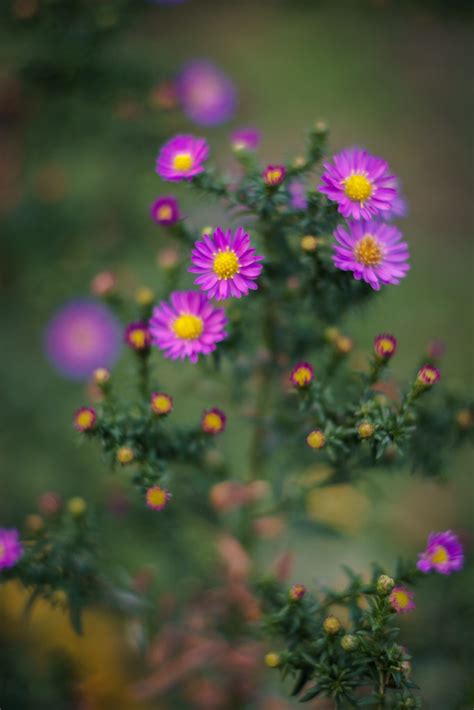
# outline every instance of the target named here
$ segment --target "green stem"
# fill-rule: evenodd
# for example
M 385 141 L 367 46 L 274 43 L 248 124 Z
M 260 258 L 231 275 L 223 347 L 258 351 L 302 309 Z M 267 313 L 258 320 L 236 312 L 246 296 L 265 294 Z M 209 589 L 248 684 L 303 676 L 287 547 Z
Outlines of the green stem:
M 146 351 L 138 353 L 138 386 L 139 392 L 143 399 L 147 400 L 150 394 L 150 389 L 149 384 L 150 374 L 149 361 L 150 351 Z

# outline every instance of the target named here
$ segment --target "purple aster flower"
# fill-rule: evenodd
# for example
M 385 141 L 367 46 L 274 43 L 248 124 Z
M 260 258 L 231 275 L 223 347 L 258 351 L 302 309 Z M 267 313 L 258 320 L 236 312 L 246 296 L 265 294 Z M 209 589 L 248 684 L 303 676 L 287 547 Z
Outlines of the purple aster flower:
M 249 289 L 254 291 L 258 288 L 255 282 L 262 270 L 262 265 L 258 263 L 264 258 L 255 254 L 255 250 L 252 246 L 248 235 L 242 227 L 238 227 L 234 235 L 229 228 L 225 233 L 218 226 L 212 236 L 204 235 L 202 241 L 197 241 L 192 252 L 192 265 L 187 271 L 199 274 L 195 282 L 203 290 L 208 292 L 208 297 L 220 300 L 226 299 L 232 296 L 238 298 L 248 294 Z
M 14 566 L 21 557 L 23 553 L 22 546 L 19 539 L 19 532 L 15 529 L 10 529 L 0 528 L 0 569 L 10 568 Z
M 231 81 L 223 72 L 210 62 L 206 60 L 196 60 L 185 66 L 177 82 L 178 94 L 184 111 L 191 120 L 200 125 L 210 126 L 219 124 L 229 120 L 235 112 L 237 100 L 237 93 L 234 85 Z
M 177 135 L 166 143 L 161 149 L 157 159 L 156 168 L 156 172 L 165 180 L 177 182 L 183 180 L 189 180 L 204 171 L 203 162 L 208 158 L 209 150 L 208 145 L 205 139 L 195 137 L 191 135 Z
M 308 205 L 308 200 L 307 198 L 305 185 L 301 182 L 297 181 L 293 181 L 289 186 L 290 199 L 290 203 L 293 208 L 298 209 L 306 209 Z
M 382 284 L 398 284 L 410 268 L 407 262 L 409 257 L 408 245 L 401 241 L 401 233 L 395 226 L 374 221 L 363 221 L 356 222 L 349 222 L 346 227 L 338 226 L 334 234 L 338 243 L 334 248 L 333 262 L 341 270 L 352 271 L 356 280 L 364 279 L 374 290 L 379 290 Z
M 339 211 L 344 217 L 358 220 L 362 219 L 369 220 L 373 217 L 393 208 L 394 201 L 397 196 L 397 182 L 396 177 L 390 174 L 387 162 L 380 158 L 369 154 L 364 150 L 357 148 L 349 148 L 334 156 L 333 163 L 324 163 L 325 171 L 322 176 L 323 183 L 318 189 L 330 199 L 339 203 Z
M 232 148 L 236 151 L 242 150 L 253 151 L 258 148 L 261 140 L 261 135 L 258 130 L 249 128 L 250 129 L 240 129 L 233 132 L 231 136 L 231 142 Z
M 191 291 L 171 293 L 170 302 L 161 302 L 153 311 L 149 326 L 153 344 L 164 351 L 165 357 L 173 360 L 189 358 L 192 363 L 197 362 L 199 354 L 206 355 L 215 350 L 217 343 L 225 339 L 227 334 L 225 328 L 227 321 L 224 310 L 213 306 L 205 294 Z
M 447 531 L 431 533 L 428 538 L 427 547 L 425 551 L 419 554 L 419 560 L 417 564 L 417 568 L 424 573 L 434 570 L 442 574 L 449 575 L 453 572 L 461 570 L 463 566 L 464 560 L 463 548 L 458 537 L 450 530 Z
M 70 302 L 60 308 L 47 325 L 45 333 L 44 345 L 46 356 L 53 366 L 64 376 L 71 379 L 87 380 L 97 367 L 109 367 L 115 363 L 119 353 L 121 338 L 121 327 L 111 311 L 104 304 L 85 299 Z
M 180 214 L 178 202 L 173 196 L 164 196 L 155 200 L 150 209 L 152 218 L 159 224 L 163 226 L 171 226 L 177 223 L 180 218 Z

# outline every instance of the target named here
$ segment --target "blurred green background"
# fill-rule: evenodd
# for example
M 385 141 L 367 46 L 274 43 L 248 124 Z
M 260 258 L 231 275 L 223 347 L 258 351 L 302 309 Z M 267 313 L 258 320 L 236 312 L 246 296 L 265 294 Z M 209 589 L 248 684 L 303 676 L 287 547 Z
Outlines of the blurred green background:
M 401 181 L 410 207 L 403 229 L 412 253 L 412 270 L 400 287 L 387 287 L 361 319 L 355 313 L 346 327 L 360 348 L 368 348 L 375 332 L 396 332 L 400 344 L 394 372 L 408 377 L 430 339 L 441 339 L 448 345 L 441 372 L 453 388 L 472 391 L 473 334 L 472 133 L 472 28 L 467 5 L 452 3 L 264 1 L 258 3 L 191 0 L 175 6 L 102 2 L 93 19 L 103 31 L 97 46 L 69 34 L 61 44 L 55 29 L 39 20 L 45 4 L 4 2 L 0 48 L 1 163 L 0 336 L 2 422 L 0 524 L 19 525 L 44 490 L 57 490 L 64 496 L 81 495 L 101 506 L 114 484 L 93 446 L 77 447 L 70 425 L 71 412 L 86 400 L 85 385 L 63 381 L 43 358 L 42 333 L 50 315 L 65 300 L 88 292 L 89 280 L 103 268 L 114 270 L 130 292 L 144 284 L 159 292 L 163 277 L 156 264 L 156 251 L 170 242 L 148 216 L 149 204 L 161 193 L 176 193 L 196 230 L 222 220 L 222 212 L 209 201 L 192 202 L 185 188 L 169 189 L 154 172 L 154 160 L 160 144 L 173 133 L 187 131 L 206 136 L 219 165 L 230 170 L 229 132 L 247 124 L 263 130 L 262 157 L 272 163 L 292 157 L 302 149 L 305 130 L 317 119 L 329 123 L 331 151 L 356 143 L 387 159 Z M 298 554 L 294 581 L 338 580 L 341 562 L 364 569 L 373 558 L 391 565 L 398 554 L 413 555 L 432 529 L 456 528 L 468 539 L 472 512 L 472 454 L 465 452 L 451 461 L 445 479 L 433 483 L 404 474 L 394 478 L 381 474 L 361 484 L 357 493 L 366 497 L 366 506 L 347 537 L 315 538 L 291 531 L 261 548 L 263 563 L 288 546 Z M 453 580 L 428 580 L 419 592 L 417 617 L 403 620 L 405 638 L 416 659 L 414 675 L 423 689 L 424 707 L 442 710 L 471 707 L 474 701 L 469 662 L 474 650 L 470 647 L 472 568 Z M 158 110 L 149 97 L 154 86 L 172 77 L 184 63 L 197 57 L 210 59 L 231 77 L 239 89 L 239 109 L 232 123 L 208 130 L 193 126 L 181 113 Z M 172 383 L 173 395 L 181 398 L 181 420 L 192 423 L 204 405 L 223 404 L 232 418 L 220 450 L 235 462 L 235 475 L 245 474 L 240 441 L 248 435 L 244 419 L 227 403 L 225 377 L 215 384 L 202 381 L 191 365 L 169 365 L 158 359 L 162 380 Z M 127 525 L 109 515 L 104 528 L 105 565 L 133 570 L 154 562 L 160 531 L 140 522 L 134 501 Z M 166 588 L 167 567 L 158 573 L 158 586 Z M 125 374 L 130 365 L 125 359 L 119 370 Z

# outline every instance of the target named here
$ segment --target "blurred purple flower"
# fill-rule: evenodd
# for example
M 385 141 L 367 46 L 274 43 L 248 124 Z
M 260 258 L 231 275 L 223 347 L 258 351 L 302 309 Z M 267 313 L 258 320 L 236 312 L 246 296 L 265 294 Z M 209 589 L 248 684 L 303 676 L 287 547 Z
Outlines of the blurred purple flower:
M 55 369 L 66 378 L 82 380 L 88 379 L 97 367 L 110 367 L 117 359 L 119 352 L 121 340 L 121 327 L 112 313 L 105 305 L 86 299 L 80 299 L 68 303 L 62 306 L 50 320 L 45 331 L 44 346 L 46 356 Z
M 14 566 L 23 554 L 23 550 L 19 538 L 18 530 L 1 528 L 0 531 L 0 569 L 10 568 Z
M 290 200 L 292 207 L 296 209 L 306 209 L 308 205 L 308 200 L 306 194 L 306 190 L 305 185 L 301 182 L 297 181 L 293 181 L 289 186 Z
M 223 72 L 210 62 L 206 60 L 196 60 L 185 66 L 177 81 L 178 95 L 185 113 L 191 120 L 200 125 L 216 125 L 228 121 L 235 113 L 237 101 L 237 92 L 233 83 Z
M 231 144 L 233 149 L 237 151 L 240 150 L 252 151 L 257 149 L 261 140 L 261 135 L 259 131 L 255 129 L 250 128 L 246 129 L 240 129 L 233 132 L 231 136 Z

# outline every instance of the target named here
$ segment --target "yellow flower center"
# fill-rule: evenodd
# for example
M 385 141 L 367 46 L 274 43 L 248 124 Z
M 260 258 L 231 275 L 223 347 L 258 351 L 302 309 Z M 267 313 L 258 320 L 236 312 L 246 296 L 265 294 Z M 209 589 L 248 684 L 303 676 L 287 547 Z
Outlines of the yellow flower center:
M 177 153 L 173 158 L 172 162 L 173 168 L 179 172 L 186 172 L 191 168 L 193 164 L 193 160 L 192 156 L 188 151 L 183 153 Z
M 198 338 L 203 331 L 203 319 L 193 314 L 182 314 L 173 323 L 172 328 L 176 336 L 179 338 L 187 340 L 194 340 Z
M 385 355 L 392 354 L 394 350 L 394 344 L 391 340 L 387 339 L 383 339 L 379 340 L 377 345 L 380 351 Z
M 170 399 L 163 395 L 159 395 L 153 398 L 153 406 L 156 411 L 160 413 L 168 413 L 171 408 L 171 404 Z
M 410 599 L 405 591 L 397 591 L 393 592 L 396 602 L 400 608 L 404 608 L 409 605 L 410 601 Z
M 163 205 L 158 208 L 157 213 L 157 218 L 163 220 L 168 220 L 172 218 L 172 213 L 173 215 L 172 208 L 168 205 Z
M 281 168 L 277 168 L 272 170 L 268 170 L 266 174 L 266 180 L 267 184 L 272 185 L 279 183 L 282 178 L 283 174 Z
M 366 266 L 377 266 L 382 261 L 382 250 L 376 238 L 370 234 L 366 234 L 357 242 L 354 248 L 354 256 L 358 262 Z
M 94 417 L 92 413 L 88 411 L 82 411 L 76 416 L 76 421 L 79 427 L 84 428 L 88 428 L 92 425 Z
M 360 202 L 361 204 L 365 201 L 370 198 L 373 192 L 373 186 L 366 176 L 362 174 L 353 174 L 344 180 L 343 179 L 344 187 L 344 192 L 349 199 L 355 202 Z
M 129 337 L 131 342 L 137 349 L 141 349 L 145 348 L 146 344 L 146 331 L 137 329 L 130 332 Z
M 151 505 L 158 506 L 163 506 L 166 502 L 166 493 L 162 488 L 156 488 L 148 491 L 148 501 Z
M 219 250 L 214 257 L 213 270 L 217 277 L 221 280 L 227 280 L 233 277 L 238 272 L 240 267 L 238 258 L 234 251 L 230 251 L 228 248 L 224 251 Z
M 219 431 L 222 427 L 222 419 L 219 414 L 215 413 L 216 412 L 211 412 L 206 415 L 203 422 L 203 425 L 206 429 L 214 431 Z
M 449 558 L 447 551 L 445 547 L 441 545 L 438 545 L 435 550 L 431 557 L 432 562 L 436 564 L 440 564 L 448 562 Z
M 293 379 L 297 382 L 299 386 L 303 386 L 309 383 L 312 378 L 312 374 L 310 370 L 306 367 L 299 367 L 293 374 Z
M 322 448 L 325 444 L 326 438 L 323 432 L 318 430 L 313 430 L 307 437 L 307 443 L 311 448 L 318 449 Z

